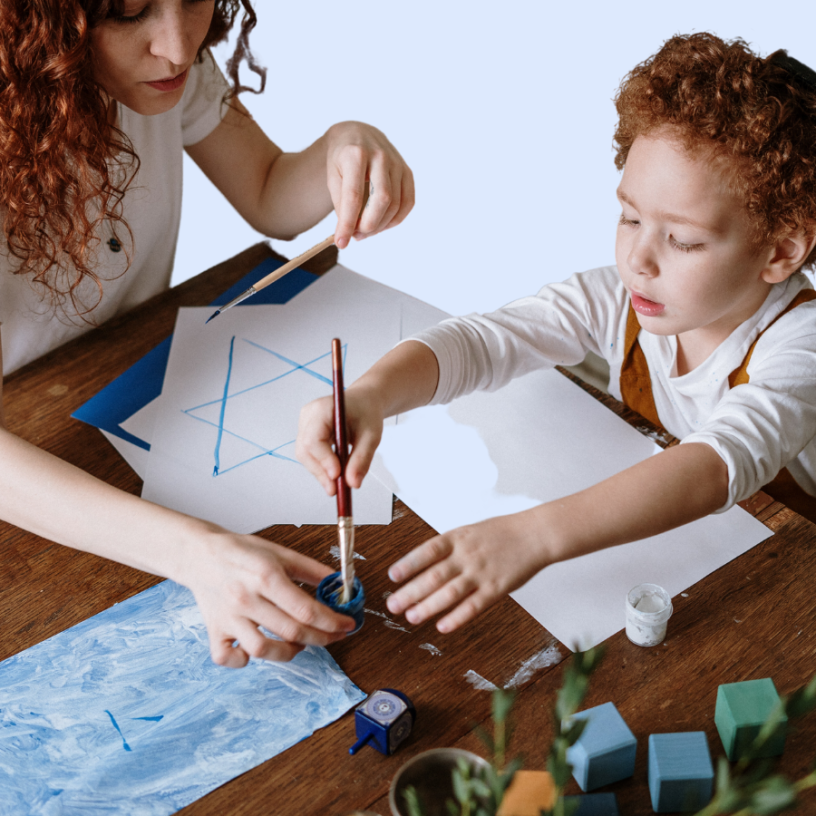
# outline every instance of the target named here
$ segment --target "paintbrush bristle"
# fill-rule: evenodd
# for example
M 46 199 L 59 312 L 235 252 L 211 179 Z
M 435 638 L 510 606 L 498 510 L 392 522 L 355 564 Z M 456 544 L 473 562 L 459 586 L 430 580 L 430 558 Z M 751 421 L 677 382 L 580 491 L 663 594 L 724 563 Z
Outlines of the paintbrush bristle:
M 218 309 L 209 317 L 205 323 L 205 325 L 208 323 L 221 313 L 221 309 Z

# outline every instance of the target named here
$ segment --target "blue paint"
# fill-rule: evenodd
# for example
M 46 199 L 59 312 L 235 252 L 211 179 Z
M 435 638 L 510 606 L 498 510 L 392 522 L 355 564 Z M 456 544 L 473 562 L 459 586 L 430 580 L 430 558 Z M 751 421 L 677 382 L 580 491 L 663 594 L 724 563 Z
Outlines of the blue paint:
M 231 337 L 228 359 L 228 364 L 221 405 L 214 456 L 215 460 L 213 476 L 217 476 L 219 472 L 220 460 L 220 448 L 222 439 L 225 413 L 233 362 L 235 336 Z
M 257 384 L 230 393 L 229 389 L 232 376 L 235 350 L 235 335 L 230 340 L 227 371 L 224 386 L 220 397 L 181 411 L 187 416 L 214 428 L 217 432 L 214 453 L 213 477 L 222 476 L 237 468 L 264 457 L 269 456 L 303 467 L 297 460 L 278 453 L 284 448 L 294 444 L 296 440 L 289 440 L 272 448 L 267 447 L 232 431 L 225 424 L 226 407 L 228 401 L 276 382 L 299 371 L 315 378 L 330 389 L 333 385 L 331 379 L 310 368 L 314 364 L 329 357 L 330 351 L 302 364 L 246 338 L 242 338 L 245 343 L 272 356 L 290 366 L 290 370 Z M 227 467 L 221 467 L 221 447 L 225 434 L 258 449 L 260 453 L 253 455 Z M 219 405 L 219 418 L 216 422 L 193 413 L 215 405 Z M 345 372 L 348 343 L 343 346 L 343 368 Z
M 293 367 L 292 371 L 280 376 L 285 376 L 299 370 L 312 376 L 324 383 L 331 386 L 333 384 L 331 379 L 309 369 L 309 366 L 329 356 L 330 352 L 322 355 L 305 364 L 299 364 L 282 355 L 255 342 L 245 339 L 248 344 L 253 346 L 274 356 L 278 359 Z
M 326 650 L 309 646 L 288 664 L 252 660 L 244 670 L 217 667 L 209 657 L 207 630 L 190 591 L 168 580 L 0 663 L 0 814 L 30 814 L 34 816 L 94 816 L 125 813 L 167 816 L 309 736 L 359 703 L 366 696 L 342 673 Z
M 125 751 L 131 751 L 132 749 L 128 744 L 122 732 L 113 715 L 109 710 L 105 710 L 105 712 L 109 717 L 114 727 L 120 735 L 122 739 L 123 743 L 123 747 Z
M 272 352 L 260 345 L 244 338 L 244 342 L 261 350 L 272 354 L 283 361 L 293 366 L 293 369 L 282 374 L 265 381 L 233 393 L 229 398 L 234 398 L 258 389 L 277 381 L 299 370 L 305 371 L 313 376 L 317 379 L 331 386 L 333 381 L 316 372 L 310 371 L 307 367 L 328 357 L 330 353 L 321 355 L 307 363 L 303 364 L 299 364 L 273 352 Z M 184 413 L 189 414 L 193 411 L 199 410 L 219 403 L 223 401 L 223 397 L 221 397 L 184 410 Z

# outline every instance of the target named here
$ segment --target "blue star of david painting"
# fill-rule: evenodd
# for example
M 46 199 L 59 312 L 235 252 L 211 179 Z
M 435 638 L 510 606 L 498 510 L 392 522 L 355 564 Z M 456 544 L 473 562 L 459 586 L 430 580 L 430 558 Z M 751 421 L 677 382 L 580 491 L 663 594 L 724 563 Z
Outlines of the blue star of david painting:
M 212 476 L 218 477 L 266 456 L 299 465 L 294 456 L 295 439 L 291 437 L 297 421 L 289 422 L 285 435 L 270 445 L 269 439 L 281 425 L 280 416 L 275 410 L 283 386 L 293 386 L 301 391 L 307 383 L 293 382 L 293 378 L 309 378 L 318 385 L 318 394 L 313 387 L 306 390 L 314 395 L 300 400 L 299 404 L 332 392 L 331 351 L 304 362 L 299 362 L 246 338 L 233 336 L 230 341 L 224 383 L 220 396 L 181 411 L 187 416 L 212 427 L 215 432 Z M 345 373 L 348 344 L 342 346 L 342 366 Z M 244 365 L 237 365 L 237 356 L 243 357 Z

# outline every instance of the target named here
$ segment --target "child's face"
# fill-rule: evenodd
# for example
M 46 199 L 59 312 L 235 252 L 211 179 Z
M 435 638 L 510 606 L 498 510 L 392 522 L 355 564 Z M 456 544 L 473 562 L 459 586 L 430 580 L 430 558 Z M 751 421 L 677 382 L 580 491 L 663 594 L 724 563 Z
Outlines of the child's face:
M 159 114 L 169 110 L 180 101 L 186 82 L 187 74 L 209 29 L 214 10 L 214 0 L 125 0 L 122 18 L 108 18 L 91 31 L 96 79 L 109 96 L 136 112 L 145 115 Z
M 743 204 L 705 154 L 691 154 L 665 130 L 653 135 L 637 137 L 631 148 L 617 193 L 623 209 L 616 240 L 616 263 L 642 328 L 657 335 L 678 335 L 678 340 L 695 340 L 712 349 L 761 306 L 771 285 L 762 278 L 770 253 L 753 251 L 749 242 L 749 221 Z

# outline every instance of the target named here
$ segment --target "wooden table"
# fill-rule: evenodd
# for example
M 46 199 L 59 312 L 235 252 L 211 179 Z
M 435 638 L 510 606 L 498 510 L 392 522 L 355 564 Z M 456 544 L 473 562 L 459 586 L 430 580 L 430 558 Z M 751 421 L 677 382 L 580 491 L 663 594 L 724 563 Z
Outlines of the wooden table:
M 330 650 L 342 668 L 365 692 L 388 685 L 405 691 L 417 705 L 418 719 L 411 739 L 390 759 L 367 747 L 353 758 L 346 752 L 354 737 L 351 714 L 188 807 L 182 812 L 202 816 L 342 814 L 364 808 L 388 815 L 387 789 L 399 766 L 413 755 L 433 747 L 457 746 L 483 753 L 472 726 L 490 719 L 490 693 L 476 689 L 464 677 L 470 670 L 503 687 L 527 660 L 556 643 L 553 637 L 508 597 L 459 632 L 442 637 L 430 623 L 416 628 L 387 615 L 384 597 L 391 588 L 385 568 L 400 555 L 433 535 L 432 529 L 397 500 L 392 525 L 358 527 L 357 547 L 367 560 L 357 562 L 371 611 L 361 632 Z M 646 778 L 646 739 L 653 732 L 706 730 L 714 757 L 722 753 L 713 718 L 717 684 L 771 676 L 782 694 L 803 685 L 816 670 L 816 632 L 813 601 L 816 584 L 816 529 L 806 520 L 760 493 L 746 506 L 776 534 L 677 597 L 665 644 L 649 650 L 632 645 L 621 631 L 609 640 L 603 665 L 593 679 L 586 707 L 613 700 L 639 740 L 635 777 L 613 786 L 623 815 L 651 814 Z M 128 492 L 139 493 L 140 480 L 97 430 L 70 418 L 72 412 L 171 332 L 179 306 L 204 305 L 272 252 L 262 243 L 8 376 L 4 388 L 8 424 L 20 436 Z M 0 660 L 25 649 L 158 582 L 159 578 L 83 553 L 75 552 L 0 522 Z M 535 671 L 521 685 L 514 710 L 517 726 L 510 751 L 524 753 L 526 769 L 543 769 L 552 731 L 550 712 L 562 667 L 555 665 Z M 336 528 L 277 526 L 262 534 L 299 551 L 326 561 Z M 816 715 L 791 732 L 780 770 L 796 777 L 804 774 L 816 751 Z M 333 255 L 315 258 L 314 272 L 332 265 Z M 816 798 L 810 791 L 801 812 L 816 811 Z M 626 418 L 628 410 L 606 397 L 605 402 Z

